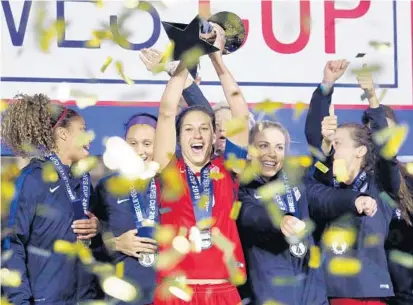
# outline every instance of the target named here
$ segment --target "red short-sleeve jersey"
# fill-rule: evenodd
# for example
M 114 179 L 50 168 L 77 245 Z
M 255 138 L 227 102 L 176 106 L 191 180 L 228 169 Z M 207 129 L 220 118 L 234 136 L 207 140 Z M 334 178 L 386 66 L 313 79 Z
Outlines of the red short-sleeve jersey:
M 241 271 L 245 274 L 245 261 L 235 220 L 230 219 L 230 212 L 234 203 L 237 199 L 238 188 L 238 184 L 229 171 L 225 168 L 223 158 L 218 158 L 211 161 L 212 165 L 211 171 L 218 171 L 224 175 L 220 180 L 213 179 L 213 189 L 214 201 L 212 211 L 212 216 L 216 221 L 213 227 L 217 227 L 223 235 L 233 243 L 235 247 L 234 254 L 236 260 Z M 210 249 L 203 250 L 199 253 L 190 252 L 179 264 L 168 270 L 158 272 L 158 279 L 164 278 L 178 271 L 183 271 L 188 279 L 229 279 L 229 273 L 223 259 L 223 253 L 220 249 L 213 245 Z M 196 221 L 190 193 L 186 177 L 186 167 L 183 159 L 179 159 L 169 166 L 176 166 L 180 174 L 180 181 L 175 182 L 184 184 L 184 191 L 180 199 L 173 201 L 168 201 L 161 197 L 160 209 L 169 211 L 160 214 L 160 225 L 173 225 L 177 231 L 181 227 L 186 227 L 189 235 L 189 229 L 196 225 Z M 167 250 L 167 247 L 160 247 L 160 251 Z

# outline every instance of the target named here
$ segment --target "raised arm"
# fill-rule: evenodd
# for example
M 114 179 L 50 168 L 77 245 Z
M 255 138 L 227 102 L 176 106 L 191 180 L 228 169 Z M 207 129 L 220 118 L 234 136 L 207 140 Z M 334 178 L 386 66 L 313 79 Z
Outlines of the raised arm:
M 388 126 L 384 109 L 376 95 L 372 75 L 367 69 L 366 72 L 358 75 L 357 78 L 361 89 L 365 90 L 369 104 L 369 108 L 364 113 L 364 120 L 370 124 L 370 128 L 373 134 L 387 128 Z M 379 160 L 377 166 L 377 174 L 381 187 L 387 192 L 397 197 L 401 183 L 400 169 L 395 155 L 392 159 L 386 159 L 379 154 Z M 376 145 L 378 152 L 380 152 L 383 147 L 382 145 Z M 363 67 L 368 68 L 365 64 Z
M 184 102 L 189 106 L 193 106 L 195 105 L 202 106 L 206 108 L 212 112 L 212 108 L 195 81 L 191 75 L 188 76 L 185 82 L 183 93 Z M 142 49 L 140 53 L 140 59 L 145 65 L 148 71 L 153 71 L 159 66 L 162 59 L 163 53 L 153 48 L 149 49 Z M 179 65 L 179 61 L 175 61 L 168 63 L 163 67 L 165 72 L 170 76 L 172 76 L 176 70 L 177 66 Z
M 322 126 L 321 126 L 323 119 L 329 115 L 329 108 L 331 104 L 334 87 L 334 83 L 344 74 L 350 62 L 343 60 L 328 61 L 324 67 L 323 80 L 313 93 L 306 119 L 305 126 L 305 133 L 308 144 L 314 147 L 321 149 L 322 140 L 323 138 L 321 132 Z
M 214 30 L 216 31 L 216 39 L 214 45 L 221 50 L 210 54 L 211 61 L 221 82 L 224 93 L 232 113 L 233 119 L 244 119 L 245 128 L 240 132 L 235 135 L 227 138 L 233 143 L 241 147 L 248 147 L 248 138 L 249 134 L 248 125 L 249 109 L 244 97 L 237 83 L 224 63 L 222 56 L 222 52 L 225 42 L 225 36 L 222 28 L 213 23 Z
M 159 114 L 155 137 L 154 161 L 159 163 L 160 167 L 159 171 L 161 171 L 167 166 L 171 159 L 171 156 L 175 154 L 176 148 L 176 130 L 175 121 L 177 114 L 178 106 L 188 75 L 188 71 L 182 60 L 176 70 L 167 84 L 161 99 Z

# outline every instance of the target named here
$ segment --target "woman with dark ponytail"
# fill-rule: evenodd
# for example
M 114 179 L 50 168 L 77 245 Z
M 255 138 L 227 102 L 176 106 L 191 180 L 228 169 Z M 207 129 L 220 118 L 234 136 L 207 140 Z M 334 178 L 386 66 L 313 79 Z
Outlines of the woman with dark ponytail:
M 70 258 L 65 255 L 53 252 L 55 241 L 80 242 L 88 246 L 91 239 L 97 234 L 99 222 L 95 216 L 87 210 L 91 191 L 90 177 L 88 172 L 81 177 L 73 177 L 69 169 L 74 163 L 88 156 L 89 143 L 80 144 L 79 139 L 85 132 L 85 120 L 73 110 L 52 104 L 47 96 L 41 94 L 31 95 L 18 95 L 3 114 L 1 128 L 2 141 L 18 156 L 32 158 L 28 166 L 24 168 L 16 182 L 16 194 L 10 206 L 8 225 L 12 233 L 3 240 L 3 250 L 12 250 L 12 256 L 5 264 L 5 268 L 19 271 L 22 278 L 21 285 L 17 288 L 4 287 L 4 293 L 13 304 L 31 304 L 42 301 L 42 304 L 71 305 L 83 300 L 94 298 L 96 293 L 93 276 L 85 271 L 82 264 L 76 259 Z M 58 179 L 44 179 L 49 162 L 54 167 L 58 175 Z M 53 215 L 43 213 L 44 209 L 56 211 Z M 39 256 L 40 252 L 49 254 Z
M 389 234 L 385 247 L 389 257 L 393 250 L 397 250 L 408 254 L 413 255 L 413 246 L 412 242 L 413 238 L 413 176 L 408 173 L 404 164 L 395 160 L 400 170 L 400 187 L 398 193 L 393 196 L 398 205 L 391 222 Z M 389 269 L 394 287 L 395 297 L 390 299 L 389 304 L 394 305 L 404 305 L 413 304 L 413 269 L 405 267 L 389 259 Z M 389 127 L 394 127 L 398 122 L 395 114 L 389 106 L 381 105 L 380 107 L 384 110 L 385 116 Z M 362 121 L 365 126 L 371 126 L 371 117 L 367 111 L 363 115 Z

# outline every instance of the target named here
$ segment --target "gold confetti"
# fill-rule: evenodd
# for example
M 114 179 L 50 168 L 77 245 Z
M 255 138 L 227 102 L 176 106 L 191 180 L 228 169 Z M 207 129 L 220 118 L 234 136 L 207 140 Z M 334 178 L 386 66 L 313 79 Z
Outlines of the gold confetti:
M 273 285 L 280 286 L 289 286 L 296 285 L 297 283 L 297 278 L 294 276 L 276 276 L 272 281 Z
M 260 112 L 266 113 L 268 114 L 272 114 L 278 110 L 284 107 L 284 103 L 280 102 L 274 102 L 268 99 L 264 101 L 256 104 L 253 107 L 255 111 Z
M 179 281 L 175 281 L 169 284 L 169 292 L 176 297 L 186 302 L 190 302 L 192 300 L 193 294 L 194 293 L 192 288 L 184 283 L 184 282 Z
M 128 179 L 124 177 L 120 176 L 113 176 L 106 181 L 105 185 L 108 192 L 114 196 L 122 196 L 126 195 L 130 193 L 130 189 L 131 181 Z
M 220 249 L 227 257 L 231 256 L 235 249 L 235 245 L 226 237 L 223 235 L 217 227 L 215 227 L 211 229 L 211 231 L 212 241 L 214 245 Z
M 83 132 L 82 132 L 80 136 L 78 136 L 75 140 L 75 145 L 78 147 L 89 145 L 95 138 L 95 134 L 92 129 L 91 131 Z
M 214 180 L 220 180 L 224 178 L 225 176 L 222 172 L 216 171 L 211 171 L 210 174 L 210 178 Z
M 379 65 L 372 65 L 368 66 L 364 66 L 361 68 L 352 69 L 351 72 L 353 74 L 359 75 L 360 74 L 365 74 L 370 73 L 377 72 L 381 71 L 381 66 Z
M 371 41 L 370 40 L 369 45 L 379 51 L 385 51 L 390 49 L 391 48 L 391 44 L 392 43 L 388 42 Z
M 413 255 L 397 250 L 391 250 L 390 252 L 389 259 L 394 262 L 406 268 L 412 269 L 413 267 Z
M 124 2 L 124 6 L 127 8 L 132 9 L 137 8 L 139 4 L 139 0 L 125 0 Z
M 82 159 L 77 162 L 71 167 L 71 171 L 75 178 L 76 177 L 80 177 L 89 172 L 98 165 L 98 161 L 97 157 L 93 156 L 89 156 L 89 157 Z
M 215 225 L 216 221 L 217 220 L 213 217 L 207 217 L 202 219 L 196 222 L 198 223 L 196 224 L 199 229 L 202 230 L 210 228 Z
M 101 72 L 104 73 L 109 65 L 110 65 L 113 60 L 114 59 L 110 56 L 108 56 L 105 61 L 101 68 L 100 69 Z
M 346 161 L 343 159 L 335 159 L 333 165 L 333 172 L 338 182 L 346 182 L 349 178 L 346 165 Z
M 309 144 L 309 148 L 310 152 L 314 157 L 322 162 L 325 162 L 326 158 L 326 157 L 322 151 L 321 151 L 317 148 L 310 145 Z M 328 167 L 327 170 L 328 172 Z
M 124 274 L 124 261 L 117 263 L 115 267 L 116 272 L 116 276 L 119 278 L 123 278 Z
M 241 183 L 243 184 L 247 184 L 252 181 L 255 177 L 261 173 L 262 169 L 262 165 L 260 161 L 256 160 L 252 160 L 244 169 L 239 177 Z
M 310 258 L 308 264 L 309 267 L 313 269 L 316 269 L 320 267 L 321 263 L 321 252 L 319 247 L 315 246 L 311 246 L 310 251 Z
M 42 170 L 42 178 L 44 182 L 49 182 L 53 183 L 57 182 L 59 178 L 58 174 L 55 169 L 54 165 L 50 162 L 46 162 Z
M 109 263 L 97 263 L 99 264 L 94 264 L 92 267 L 92 271 L 93 273 L 101 276 L 105 276 L 109 274 L 113 274 L 115 271 L 115 269 L 113 265 Z
M 379 103 L 381 103 L 386 95 L 388 91 L 388 90 L 389 89 L 385 88 L 382 90 L 381 91 L 380 95 L 378 99 Z
M 182 60 L 188 68 L 189 69 L 190 69 L 196 66 L 200 57 L 203 55 L 203 50 L 199 47 L 195 47 L 183 53 L 182 58 Z
M 4 203 L 2 204 L 11 202 L 15 194 L 15 185 L 11 181 L 3 180 L 1 182 L 1 202 Z
M 285 159 L 288 166 L 290 166 L 294 168 L 303 167 L 307 168 L 311 166 L 312 162 L 312 158 L 308 156 L 291 156 Z
M 80 243 L 76 243 L 74 246 L 75 249 L 81 262 L 86 265 L 92 264 L 94 262 L 94 258 L 91 249 Z
M 54 25 L 54 29 L 56 33 L 58 43 L 59 42 L 61 42 L 63 40 L 66 27 L 66 23 L 64 19 L 57 19 Z
M 207 205 L 209 202 L 209 196 L 203 195 L 202 195 L 198 203 L 198 205 L 199 209 L 204 210 L 206 209 Z
M 238 218 L 242 204 L 243 203 L 239 201 L 235 201 L 233 204 L 232 208 L 230 212 L 230 219 L 235 220 Z
M 163 246 L 171 244 L 172 241 L 176 235 L 176 233 L 174 228 L 171 224 L 170 226 L 165 225 L 163 226 L 157 226 L 154 234 L 154 238 L 158 243 L 159 245 Z
M 244 159 L 239 159 L 235 157 L 235 154 L 230 153 L 227 160 L 226 159 L 224 164 L 227 169 L 236 172 L 242 172 L 244 169 L 246 165 L 246 160 Z
M 326 247 L 331 248 L 334 242 L 335 243 L 341 244 L 345 244 L 349 247 L 350 247 L 355 243 L 356 239 L 356 233 L 354 229 L 350 228 L 343 228 L 335 227 L 333 226 L 326 230 L 323 235 L 322 238 L 323 243 Z
M 6 297 L 1 297 L 0 302 L 1 305 L 14 305 L 8 301 Z
M 225 136 L 229 138 L 242 132 L 243 131 L 247 130 L 248 127 L 248 123 L 246 119 L 244 118 L 235 118 L 225 122 Z
M 102 284 L 102 288 L 105 293 L 124 302 L 130 302 L 135 301 L 139 293 L 138 288 L 126 281 L 115 276 L 109 276 L 103 280 Z
M 258 158 L 260 154 L 260 153 L 256 147 L 252 145 L 249 145 L 248 148 L 248 156 L 252 159 Z
M 120 61 L 116 61 L 115 63 L 118 73 L 125 82 L 129 85 L 135 84 L 134 83 L 134 81 L 132 80 L 124 74 L 123 67 L 122 63 Z
M 161 174 L 161 178 L 164 186 L 163 192 L 162 190 L 162 195 L 165 199 L 170 201 L 177 200 L 183 196 L 184 192 L 184 188 L 183 183 L 179 183 L 179 181 L 181 181 L 180 173 L 178 169 L 175 167 L 171 166 L 166 168 L 165 169 Z
M 373 234 L 366 236 L 364 240 L 364 246 L 367 247 L 373 247 L 378 246 L 381 242 L 382 238 L 380 234 Z
M 285 187 L 283 182 L 279 181 L 274 181 L 269 183 L 268 183 L 261 187 L 257 189 L 257 195 L 261 197 L 260 199 L 263 201 L 272 201 L 275 195 L 283 195 L 285 192 Z
M 7 100 L 1 99 L 0 104 L 0 113 L 4 112 L 7 108 L 8 107 L 8 103 L 5 101 Z
M 380 152 L 382 156 L 386 159 L 391 159 L 395 157 L 403 144 L 407 137 L 408 131 L 408 125 L 400 125 L 390 128 L 393 130 L 391 138 L 389 139 Z
M 406 170 L 408 174 L 413 175 L 413 163 L 407 163 L 406 166 Z
M 177 265 L 186 253 L 184 254 L 180 253 L 181 247 L 178 247 L 180 251 L 179 251 L 174 248 L 165 251 L 161 251 L 158 256 L 157 260 L 155 263 L 156 270 L 166 270 L 171 268 Z M 178 236 L 174 239 L 178 238 Z
M 358 259 L 353 258 L 341 257 L 333 257 L 329 263 L 328 269 L 329 268 L 329 273 L 339 276 L 353 276 L 357 274 L 361 271 L 362 264 L 361 263 Z
M 98 7 L 99 8 L 103 8 L 104 5 L 103 0 L 95 0 L 97 8 Z
M 300 101 L 294 104 L 294 119 L 295 121 L 298 120 L 306 108 L 307 110 L 308 108 L 308 104 L 306 104 L 303 102 Z
M 329 168 L 319 161 L 318 161 L 315 163 L 315 167 L 319 170 L 325 174 L 326 173 L 329 171 Z
M 16 288 L 20 286 L 21 284 L 21 273 L 15 270 L 11 270 L 4 268 L 2 268 L 1 271 L 1 285 L 7 287 L 12 287 Z
M 63 240 L 56 240 L 54 244 L 54 252 L 63 254 L 71 256 L 75 256 L 77 251 L 76 250 L 75 246 L 71 243 L 67 241 Z
M 286 304 L 273 300 L 269 300 L 267 301 L 262 305 L 286 305 Z

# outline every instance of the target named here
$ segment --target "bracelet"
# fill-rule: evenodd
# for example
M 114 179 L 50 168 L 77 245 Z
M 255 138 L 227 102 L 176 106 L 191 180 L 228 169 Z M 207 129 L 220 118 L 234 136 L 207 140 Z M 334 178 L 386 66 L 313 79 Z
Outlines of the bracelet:
M 323 94 L 328 94 L 331 90 L 331 89 L 334 85 L 334 83 L 324 81 L 320 84 L 320 88 Z

